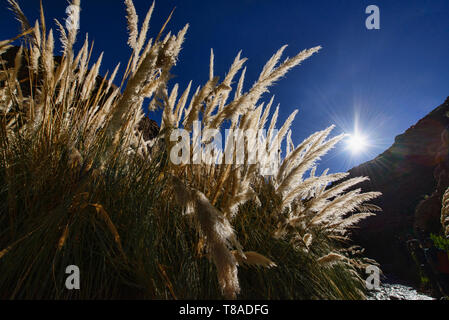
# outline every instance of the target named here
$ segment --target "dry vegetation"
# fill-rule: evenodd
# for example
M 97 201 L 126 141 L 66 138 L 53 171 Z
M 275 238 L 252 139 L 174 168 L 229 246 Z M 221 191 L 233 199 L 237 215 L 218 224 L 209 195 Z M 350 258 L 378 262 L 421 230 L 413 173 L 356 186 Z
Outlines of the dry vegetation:
M 209 79 L 191 95 L 191 84 L 178 96 L 178 84 L 169 86 L 170 70 L 176 64 L 188 26 L 174 34 L 165 31 L 170 18 L 154 39 L 147 39 L 153 3 L 140 28 L 132 0 L 126 1 L 131 56 L 118 88 L 112 84 L 119 72 L 119 66 L 98 85 L 96 81 L 102 57 L 91 63 L 91 46 L 87 37 L 80 52 L 73 52 L 76 30 L 66 30 L 59 22 L 59 37 L 64 49 L 61 63 L 54 63 L 54 30 L 47 30 L 42 7 L 40 20 L 32 28 L 15 1 L 8 0 L 23 29 L 23 45 L 16 56 L 14 68 L 0 70 L 1 154 L 0 177 L 0 298 L 195 298 L 338 299 L 359 299 L 364 297 L 364 283 L 359 274 L 367 261 L 353 256 L 359 249 L 345 249 L 349 228 L 379 208 L 365 202 L 377 197 L 378 193 L 364 193 L 353 187 L 367 178 L 344 180 L 346 173 L 316 175 L 315 168 L 317 161 L 341 140 L 342 136 L 328 138 L 332 127 L 314 134 L 296 146 L 292 143 L 290 127 L 296 112 L 281 126 L 276 138 L 285 142 L 286 150 L 274 175 L 265 178 L 260 172 L 270 165 L 269 159 L 252 165 L 246 152 L 243 164 L 226 164 L 221 157 L 218 165 L 175 165 L 168 160 L 172 144 L 168 140 L 174 128 L 191 130 L 195 120 L 201 122 L 202 129 L 256 129 L 276 127 L 279 107 L 270 115 L 273 99 L 266 104 L 260 101 L 266 90 L 291 69 L 320 50 L 317 46 L 280 62 L 285 46 L 274 54 L 263 68 L 257 81 L 247 92 L 243 92 L 245 58 L 238 54 L 222 82 L 214 73 L 212 52 Z M 151 141 L 144 141 L 136 126 L 143 116 L 145 98 L 150 98 L 149 111 L 163 107 L 160 136 Z M 64 290 L 65 265 L 76 264 L 81 268 L 81 291 Z M 27 81 L 32 92 L 25 96 L 17 75 L 25 63 L 27 67 Z M 5 52 L 13 41 L 1 41 L 0 53 Z M 199 144 L 205 146 L 211 142 L 203 139 Z M 269 135 L 264 142 L 269 150 Z
M 443 229 L 444 233 L 449 239 L 449 188 L 445 193 L 442 200 L 441 218 L 441 222 Z

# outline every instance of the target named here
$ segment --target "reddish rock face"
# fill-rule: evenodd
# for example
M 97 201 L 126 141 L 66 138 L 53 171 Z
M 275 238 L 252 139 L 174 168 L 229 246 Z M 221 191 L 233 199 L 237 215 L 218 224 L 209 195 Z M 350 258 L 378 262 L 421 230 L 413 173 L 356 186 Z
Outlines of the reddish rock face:
M 372 180 L 361 185 L 364 191 L 380 191 L 384 195 L 375 203 L 384 208 L 382 212 L 361 222 L 360 227 L 353 232 L 353 239 L 359 244 L 366 248 L 366 254 L 379 261 L 383 266 L 384 271 L 393 273 L 405 279 L 416 280 L 416 271 L 406 249 L 405 241 L 412 237 L 424 236 L 432 232 L 438 232 L 441 227 L 439 221 L 442 195 L 449 184 L 448 146 L 447 142 L 449 119 L 446 114 L 449 110 L 449 97 L 444 103 L 415 124 L 404 133 L 396 137 L 395 142 L 388 150 L 374 159 L 350 170 L 350 176 L 368 176 Z
M 145 116 L 141 121 L 139 124 L 138 129 L 142 132 L 144 140 L 146 141 L 150 140 L 154 138 L 158 135 L 159 131 L 159 127 L 157 123 L 149 118 Z

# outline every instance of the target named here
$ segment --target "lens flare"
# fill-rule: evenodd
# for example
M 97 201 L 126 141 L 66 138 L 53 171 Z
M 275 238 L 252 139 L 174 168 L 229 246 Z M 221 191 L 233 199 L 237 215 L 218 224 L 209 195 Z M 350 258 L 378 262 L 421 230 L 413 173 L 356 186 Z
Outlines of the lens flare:
M 349 135 L 348 144 L 348 149 L 352 151 L 354 153 L 358 153 L 364 150 L 365 150 L 366 146 L 367 146 L 367 142 L 365 137 L 357 133 L 355 134 L 353 134 Z

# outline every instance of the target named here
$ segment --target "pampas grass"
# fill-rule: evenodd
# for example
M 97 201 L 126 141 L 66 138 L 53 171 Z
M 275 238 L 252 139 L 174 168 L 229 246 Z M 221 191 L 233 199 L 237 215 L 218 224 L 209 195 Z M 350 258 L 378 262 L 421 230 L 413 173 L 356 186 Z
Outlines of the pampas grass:
M 171 14 L 154 39 L 147 39 L 154 3 L 149 9 L 140 29 L 137 13 L 131 0 L 125 1 L 131 55 L 118 88 L 112 83 L 119 73 L 119 65 L 101 81 L 97 81 L 103 53 L 92 63 L 92 46 L 87 37 L 79 52 L 72 51 L 77 34 L 59 24 L 63 53 L 60 63 L 54 60 L 54 32 L 46 29 L 43 8 L 40 20 L 31 29 L 17 2 L 10 0 L 11 8 L 31 38 L 24 39 L 25 46 L 18 50 L 14 65 L 7 70 L 3 63 L 0 73 L 1 132 L 0 245 L 1 297 L 6 298 L 220 298 L 304 298 L 363 299 L 363 282 L 357 274 L 357 259 L 346 259 L 344 245 L 334 239 L 347 240 L 350 228 L 379 208 L 365 203 L 380 195 L 375 192 L 365 193 L 353 187 L 366 178 L 356 178 L 344 181 L 346 173 L 316 175 L 316 165 L 320 158 L 335 146 L 344 136 L 329 137 L 333 127 L 317 132 L 296 146 L 292 142 L 290 129 L 297 112 L 292 113 L 276 135 L 279 105 L 270 118 L 274 97 L 266 103 L 260 101 L 264 93 L 291 69 L 320 50 L 320 46 L 302 51 L 280 63 L 286 45 L 279 49 L 263 67 L 258 79 L 247 92 L 243 91 L 246 69 L 244 59 L 239 52 L 222 82 L 214 73 L 214 54 L 212 49 L 209 64 L 209 79 L 191 95 L 191 85 L 169 85 L 170 71 L 176 63 L 189 25 L 175 33 L 165 33 Z M 175 164 L 169 161 L 172 131 L 182 127 L 191 133 L 194 125 L 207 129 L 223 129 L 227 123 L 234 130 L 256 130 L 268 128 L 268 136 L 257 138 L 265 153 L 255 163 L 250 152 L 254 137 L 244 137 L 242 141 L 246 147 L 239 162 L 228 163 L 224 155 L 210 155 L 210 162 L 199 164 Z M 143 100 L 150 98 L 150 110 L 163 107 L 160 135 L 146 142 L 137 127 L 143 116 Z M 64 265 L 77 264 L 84 271 L 83 290 L 70 292 L 64 289 Z M 203 136 L 190 147 L 190 163 L 195 163 L 194 150 L 210 147 L 211 140 Z M 18 75 L 23 68 L 27 70 L 31 94 L 24 97 Z M 273 141 L 286 146 L 286 156 L 270 154 Z M 0 52 L 7 50 L 11 41 L 1 41 Z M 264 173 L 269 167 L 275 171 L 267 177 Z M 30 67 L 23 66 L 23 56 Z
M 443 228 L 444 234 L 447 236 L 445 237 L 449 237 L 449 189 L 444 193 L 442 201 L 441 218 L 441 223 Z

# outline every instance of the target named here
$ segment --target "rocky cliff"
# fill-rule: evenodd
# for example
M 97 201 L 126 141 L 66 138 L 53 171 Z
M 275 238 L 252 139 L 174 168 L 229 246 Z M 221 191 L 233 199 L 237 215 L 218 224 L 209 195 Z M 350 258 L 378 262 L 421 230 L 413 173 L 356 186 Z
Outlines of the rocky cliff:
M 449 185 L 448 145 L 449 139 L 449 119 L 446 115 L 449 111 L 449 97 L 445 102 L 411 127 L 404 133 L 396 137 L 393 145 L 383 153 L 374 159 L 350 170 L 350 176 L 370 176 L 370 181 L 363 184 L 362 188 L 366 191 L 372 190 L 382 192 L 383 196 L 375 203 L 384 208 L 382 212 L 363 221 L 353 233 L 353 239 L 359 244 L 366 248 L 366 254 L 380 262 L 385 272 L 392 273 L 406 280 L 418 281 L 416 269 L 407 252 L 406 241 L 411 238 L 427 237 L 430 232 L 438 232 L 441 227 L 439 223 L 441 200 L 444 191 Z

